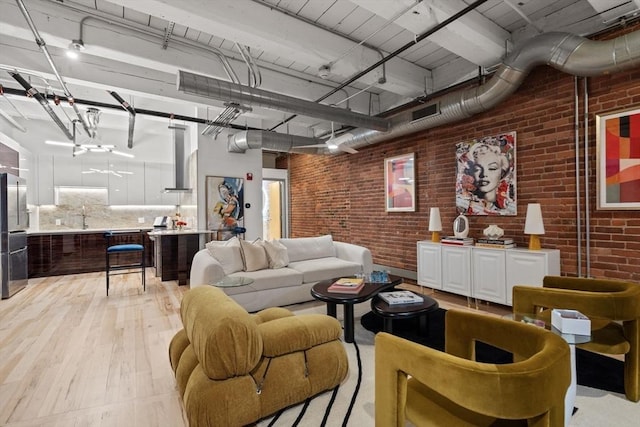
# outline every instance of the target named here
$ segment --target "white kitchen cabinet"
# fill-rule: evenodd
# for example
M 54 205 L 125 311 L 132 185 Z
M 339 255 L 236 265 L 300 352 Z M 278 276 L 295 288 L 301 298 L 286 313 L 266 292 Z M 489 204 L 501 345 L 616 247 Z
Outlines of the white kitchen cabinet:
M 129 161 L 127 167 L 126 171 L 130 172 L 127 176 L 127 204 L 132 205 L 145 205 L 145 191 L 144 162 L 137 162 Z
M 144 172 L 144 163 L 127 160 L 117 160 L 113 159 L 109 163 L 109 178 L 108 182 L 109 194 L 109 205 L 145 205 L 145 197 L 144 187 L 145 183 Z
M 173 165 L 160 163 L 145 163 L 144 173 L 145 179 L 145 204 L 150 205 L 177 205 L 179 196 L 177 193 L 165 193 L 163 189 L 175 187 L 175 178 L 173 170 Z
M 505 257 L 506 251 L 502 250 L 474 248 L 472 252 L 472 274 L 473 278 L 472 297 L 487 301 L 503 304 L 507 302 L 506 296 Z
M 441 256 L 442 266 L 442 290 L 453 293 L 467 296 L 471 295 L 471 247 L 463 246 L 442 246 L 442 252 Z
M 54 170 L 53 155 L 39 155 L 37 158 L 37 190 L 36 203 L 39 205 L 54 205 L 55 201 L 54 182 Z
M 544 249 L 532 251 L 525 249 L 515 249 L 506 251 L 506 273 L 507 305 L 512 305 L 512 288 L 516 285 L 523 285 L 542 286 L 543 278 L 548 275 L 552 275 L 556 276 L 560 275 L 560 251 L 551 249 Z
M 442 289 L 441 262 L 441 249 L 439 244 L 434 244 L 430 242 L 418 242 L 417 245 L 418 254 L 417 265 L 417 279 L 419 285 L 429 287 L 435 289 Z
M 548 275 L 560 275 L 560 251 L 553 249 L 545 249 L 533 251 L 524 248 L 498 249 L 448 245 L 426 241 L 418 241 L 417 249 L 418 284 L 424 286 L 474 298 L 506 305 L 512 305 L 512 289 L 514 285 L 523 285 L 542 286 L 543 278 Z
M 54 187 L 77 187 L 81 186 L 81 176 L 82 168 L 81 159 L 72 156 L 70 152 L 68 156 L 54 156 L 53 161 L 53 177 Z
M 106 158 L 101 152 L 92 156 L 82 155 L 79 160 L 81 165 L 80 180 L 79 184 L 75 184 L 85 187 L 100 188 L 108 188 L 108 162 Z

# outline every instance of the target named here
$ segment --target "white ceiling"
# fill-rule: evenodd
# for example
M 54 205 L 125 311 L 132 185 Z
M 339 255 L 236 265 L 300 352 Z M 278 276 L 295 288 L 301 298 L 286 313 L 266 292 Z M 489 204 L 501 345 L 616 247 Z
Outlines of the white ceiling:
M 107 108 L 118 103 L 106 90 L 114 90 L 136 109 L 213 120 L 225 108 L 222 101 L 180 93 L 176 84 L 178 69 L 229 81 L 219 58 L 226 57 L 242 85 L 248 85 L 249 70 L 237 45 L 246 46 L 262 77 L 261 89 L 315 102 L 345 81 L 381 60 L 473 3 L 469 0 L 241 0 L 226 1 L 120 0 L 0 0 L 0 82 L 9 93 L 24 90 L 6 71 L 15 69 L 40 92 L 64 96 L 65 92 L 36 40 L 19 5 L 24 5 L 67 88 L 76 99 L 102 103 L 97 138 L 114 143 L 124 152 L 127 144 L 128 114 L 123 108 Z M 558 30 L 586 36 L 636 16 L 640 1 L 599 0 L 488 0 L 467 14 L 409 48 L 321 102 L 372 116 L 491 71 L 514 47 L 541 33 Z M 0 100 L 0 111 L 27 130 L 23 133 L 0 113 L 0 130 L 36 153 L 52 149 L 42 143 L 45 139 L 68 140 L 35 99 L 7 93 Z M 238 128 L 249 127 L 308 136 L 325 136 L 332 124 L 317 117 L 298 116 L 281 126 L 277 125 L 292 114 L 254 106 L 252 111 L 244 113 L 232 122 Z M 137 113 L 132 153 L 146 159 L 160 161 L 171 156 L 169 123 L 191 123 Z M 71 41 L 82 39 L 85 49 L 78 60 L 69 60 L 64 54 Z M 53 109 L 68 127 L 76 114 L 64 101 Z M 319 76 L 320 67 L 331 68 L 325 79 Z M 225 143 L 227 130 L 218 137 L 217 143 Z M 81 113 L 88 105 L 78 104 Z

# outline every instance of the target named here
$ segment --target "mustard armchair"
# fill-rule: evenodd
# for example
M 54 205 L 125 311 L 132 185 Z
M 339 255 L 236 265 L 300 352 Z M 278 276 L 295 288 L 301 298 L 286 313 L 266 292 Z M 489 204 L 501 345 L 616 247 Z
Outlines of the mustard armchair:
M 376 427 L 405 426 L 405 418 L 417 426 L 490 426 L 499 425 L 564 426 L 564 399 L 570 380 L 570 350 L 567 343 L 559 336 L 542 328 L 514 321 L 476 313 L 451 310 L 445 314 L 445 353 L 386 333 L 378 333 L 375 338 L 375 413 Z M 476 362 L 474 353 L 475 341 L 480 341 L 510 351 L 514 356 L 514 363 L 496 364 Z
M 583 349 L 606 354 L 624 354 L 624 377 L 625 393 L 628 399 L 635 402 L 640 401 L 640 284 L 616 280 L 546 276 L 543 281 L 543 287 L 517 286 L 513 287 L 513 311 L 519 313 L 533 313 L 544 312 L 548 315 L 549 309 L 554 308 L 574 309 L 580 311 L 591 319 L 591 342 L 579 345 Z
M 180 312 L 184 328 L 177 332 L 169 345 L 169 357 L 190 427 L 229 427 L 249 425 L 288 406 L 295 404 L 340 384 L 348 373 L 348 361 L 345 349 L 340 339 L 341 327 L 337 319 L 321 314 L 296 315 L 283 308 L 269 308 L 251 315 L 221 290 L 212 286 L 203 286 L 189 290 L 183 297 Z

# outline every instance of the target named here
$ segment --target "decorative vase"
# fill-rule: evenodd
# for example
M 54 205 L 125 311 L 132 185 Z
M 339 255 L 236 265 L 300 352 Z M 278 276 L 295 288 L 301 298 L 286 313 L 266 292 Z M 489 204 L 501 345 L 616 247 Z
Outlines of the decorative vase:
M 493 224 L 484 229 L 483 232 L 484 236 L 488 238 L 489 239 L 497 239 L 501 238 L 504 234 L 504 230 L 502 229 L 497 225 Z
M 467 238 L 469 231 L 469 224 L 468 220 L 466 216 L 461 214 L 453 221 L 453 226 L 454 236 L 460 238 Z

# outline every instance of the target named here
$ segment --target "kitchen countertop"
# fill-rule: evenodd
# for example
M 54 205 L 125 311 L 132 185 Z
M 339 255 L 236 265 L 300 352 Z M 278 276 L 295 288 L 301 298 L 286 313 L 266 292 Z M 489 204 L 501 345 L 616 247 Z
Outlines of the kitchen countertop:
M 171 229 L 164 229 L 162 230 L 153 230 L 148 232 L 149 236 L 154 237 L 152 236 L 174 235 L 197 234 L 208 234 L 215 233 L 215 231 L 207 230 L 185 229 L 180 230 L 176 229 L 175 230 Z
M 141 230 L 147 230 L 151 231 L 153 229 L 148 227 L 136 228 L 132 228 L 129 227 L 125 228 L 114 228 L 104 229 L 100 228 L 92 229 L 71 229 L 49 230 L 43 230 L 31 231 L 27 230 L 27 235 L 49 235 L 72 234 L 88 234 L 103 233 L 107 231 L 122 232 L 131 231 L 133 232 Z

